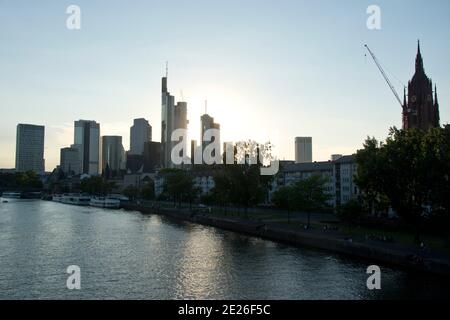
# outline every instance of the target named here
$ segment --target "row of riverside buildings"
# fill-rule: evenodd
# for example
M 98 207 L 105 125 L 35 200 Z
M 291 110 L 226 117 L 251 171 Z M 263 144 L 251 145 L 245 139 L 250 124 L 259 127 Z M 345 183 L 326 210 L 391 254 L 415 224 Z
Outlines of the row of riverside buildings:
M 85 176 L 102 175 L 107 179 L 114 180 L 120 189 L 129 186 L 139 187 L 151 180 L 154 181 L 156 197 L 163 192 L 165 175 L 161 169 L 179 167 L 189 171 L 193 178 L 194 182 L 203 194 L 208 194 L 214 187 L 214 170 L 205 165 L 197 166 L 193 165 L 179 166 L 172 164 L 171 152 L 176 142 L 171 141 L 172 132 L 177 129 L 188 129 L 187 103 L 183 101 L 175 102 L 175 97 L 168 91 L 168 79 L 167 72 L 161 83 L 161 142 L 152 141 L 152 127 L 146 119 L 135 119 L 130 131 L 130 149 L 125 152 L 121 136 L 100 136 L 100 124 L 95 121 L 79 120 L 74 123 L 74 143 L 66 148 L 61 149 L 60 164 L 56 170 L 65 176 L 81 179 Z M 331 195 L 330 206 L 336 206 L 358 198 L 359 192 L 353 179 L 357 169 L 353 155 L 332 155 L 330 161 L 312 162 L 312 137 L 296 137 L 295 142 L 295 161 L 280 161 L 280 170 L 273 179 L 272 186 L 267 198 L 269 202 L 274 192 L 280 187 L 291 185 L 314 174 L 320 174 L 329 178 L 325 191 Z M 402 117 L 404 129 L 415 128 L 426 130 L 431 127 L 440 127 L 437 91 L 425 72 L 422 55 L 418 44 L 414 76 L 408 84 L 408 94 L 405 90 Z M 16 171 L 26 171 L 30 170 L 44 174 L 44 127 L 19 123 L 17 127 L 16 154 Z M 209 143 L 217 142 L 220 147 L 220 135 L 215 137 L 210 141 L 203 141 L 204 132 L 210 129 L 220 130 L 220 125 L 206 112 L 201 117 L 201 140 L 199 146 L 195 140 L 191 141 L 191 160 L 197 152 L 202 152 Z

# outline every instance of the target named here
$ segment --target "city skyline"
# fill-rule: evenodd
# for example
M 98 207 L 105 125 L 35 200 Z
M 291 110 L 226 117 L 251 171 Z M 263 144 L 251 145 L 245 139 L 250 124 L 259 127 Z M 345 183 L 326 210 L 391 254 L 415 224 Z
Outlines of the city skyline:
M 167 27 L 164 37 L 156 33 L 164 28 L 154 29 L 157 21 L 149 22 L 155 11 L 145 10 L 150 4 L 138 2 L 121 18 L 137 22 L 124 29 L 112 23 L 119 15 L 121 4 L 112 1 L 110 12 L 102 14 L 98 4 L 78 1 L 83 13 L 82 30 L 74 31 L 65 30 L 65 1 L 56 6 L 45 3 L 33 13 L 24 4 L 12 6 L 1 4 L 7 13 L 1 23 L 9 23 L 0 33 L 14 44 L 0 53 L 1 59 L 0 96 L 7 112 L 0 121 L 0 168 L 14 167 L 15 127 L 19 122 L 46 126 L 45 152 L 46 170 L 51 171 L 59 162 L 60 149 L 72 143 L 74 119 L 93 119 L 102 125 L 101 135 L 121 135 L 124 147 L 129 145 L 129 131 L 134 118 L 147 118 L 154 129 L 153 141 L 160 141 L 160 83 L 165 61 L 169 61 L 169 89 L 177 101 L 185 100 L 188 104 L 189 131 L 192 139 L 199 141 L 200 117 L 203 113 L 204 100 L 208 100 L 209 112 L 221 125 L 221 141 L 235 141 L 251 138 L 258 140 L 275 140 L 278 158 L 294 160 L 294 137 L 311 135 L 314 139 L 313 160 L 328 160 L 333 153 L 350 154 L 360 148 L 367 134 L 383 140 L 390 126 L 401 127 L 401 111 L 369 57 L 365 57 L 363 44 L 368 43 L 389 71 L 405 84 L 413 75 L 417 39 L 420 38 L 426 72 L 438 86 L 442 125 L 449 120 L 450 83 L 446 76 L 450 70 L 450 64 L 446 58 L 450 51 L 449 45 L 443 42 L 448 21 L 444 17 L 448 3 L 442 2 L 430 9 L 430 14 L 417 20 L 426 3 L 417 2 L 379 3 L 382 10 L 382 30 L 371 31 L 366 28 L 366 9 L 369 3 L 336 5 L 323 1 L 319 4 L 282 2 L 280 9 L 270 12 L 276 4 L 272 2 L 252 8 L 251 2 L 239 6 L 241 10 L 233 19 L 236 24 L 231 30 L 216 24 L 206 34 L 216 31 L 221 42 L 214 48 L 215 40 L 196 33 L 209 21 L 191 23 L 186 33 L 188 40 L 176 35 L 183 30 L 179 22 Z M 228 21 L 218 16 L 220 9 L 230 10 L 238 6 L 233 2 L 228 4 L 204 4 L 207 12 L 224 24 Z M 183 9 L 170 3 L 150 7 L 157 11 L 159 20 L 173 11 L 178 16 Z M 200 1 L 185 9 L 188 17 L 197 17 L 195 9 Z M 273 20 L 273 25 L 261 24 L 260 15 Z M 33 19 L 11 20 L 20 10 L 21 15 Z M 347 20 L 329 20 L 330 12 Z M 306 16 L 311 10 L 316 13 L 314 22 Z M 308 34 L 308 29 L 316 27 L 313 39 Z M 97 48 L 104 59 L 95 59 Z M 393 40 L 401 49 L 392 51 Z M 398 81 L 393 81 L 398 91 L 402 89 Z M 331 33 L 336 37 L 326 37 L 326 31 Z M 328 30 L 334 23 L 340 27 Z M 415 22 L 408 25 L 403 18 Z M 276 37 L 285 34 L 283 40 Z M 243 19 L 247 13 L 250 20 Z M 49 63 L 56 58 L 55 65 Z

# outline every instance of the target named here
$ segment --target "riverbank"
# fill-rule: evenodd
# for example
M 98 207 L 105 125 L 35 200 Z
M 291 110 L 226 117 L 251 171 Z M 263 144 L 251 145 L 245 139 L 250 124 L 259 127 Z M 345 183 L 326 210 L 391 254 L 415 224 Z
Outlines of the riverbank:
M 379 263 L 396 266 L 410 270 L 435 274 L 450 279 L 450 254 L 429 250 L 425 251 L 415 247 L 392 243 L 381 243 L 360 239 L 353 239 L 336 232 L 325 232 L 321 230 L 302 230 L 293 226 L 276 223 L 261 222 L 254 220 L 247 220 L 235 217 L 223 217 L 215 216 L 205 213 L 193 213 L 187 209 L 171 209 L 147 207 L 134 204 L 126 204 L 123 209 L 137 211 L 147 214 L 158 214 L 180 220 L 219 228 L 265 239 L 297 246 L 305 246 L 334 252 L 368 260 L 373 264 Z

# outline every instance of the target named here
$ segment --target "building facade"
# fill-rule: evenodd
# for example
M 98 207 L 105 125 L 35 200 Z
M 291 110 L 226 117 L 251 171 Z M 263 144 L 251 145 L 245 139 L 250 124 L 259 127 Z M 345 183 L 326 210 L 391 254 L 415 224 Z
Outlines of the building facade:
M 354 178 L 357 167 L 353 156 L 343 156 L 334 161 L 317 162 L 307 163 L 294 163 L 290 161 L 284 161 L 280 162 L 280 169 L 272 183 L 272 187 L 268 199 L 272 199 L 273 193 L 283 186 L 290 186 L 301 180 L 306 179 L 317 174 L 325 177 L 328 181 L 325 186 L 325 192 L 331 196 L 327 204 L 333 207 L 347 203 L 348 201 L 358 199 L 360 193 L 354 182 Z
M 221 146 L 220 141 L 220 124 L 214 122 L 214 118 L 207 114 L 205 114 L 201 116 L 201 136 L 202 146 L 201 144 L 202 151 L 202 155 L 203 155 L 206 147 L 212 143 L 216 143 L 218 147 L 218 155 L 221 155 L 221 149 L 220 151 Z M 209 130 L 214 129 L 218 130 L 218 136 L 213 136 L 210 141 L 205 140 L 205 132 Z M 215 150 L 214 150 L 211 155 L 212 158 L 216 157 Z
M 74 141 L 74 147 L 79 148 L 81 173 L 86 174 L 93 175 L 97 175 L 101 173 L 100 150 L 100 124 L 94 121 L 80 120 L 74 123 L 75 128 Z
M 122 170 L 125 169 L 125 152 L 122 143 L 122 136 L 102 136 L 102 164 L 103 172 L 107 168 L 109 169 L 113 176 L 117 174 Z
M 357 166 L 353 155 L 346 155 L 348 156 L 343 156 L 333 162 L 333 174 L 335 182 L 335 204 L 338 205 L 344 204 L 351 200 L 356 200 L 360 193 L 354 181 L 354 177 L 357 172 Z
M 130 146 L 129 155 L 142 155 L 144 152 L 144 144 L 152 140 L 152 127 L 146 119 L 141 118 L 139 119 L 134 119 L 134 123 L 130 130 Z
M 143 172 L 148 173 L 152 173 L 156 171 L 157 169 L 161 167 L 161 143 L 157 142 L 150 141 L 145 143 L 144 147 L 143 162 Z
M 295 161 L 297 164 L 304 163 L 311 163 L 312 161 L 312 137 L 296 137 L 295 140 Z
M 62 148 L 60 152 L 60 168 L 65 174 L 70 175 L 77 175 L 81 174 L 80 157 L 79 150 L 80 149 L 73 146 L 65 148 Z
M 415 128 L 423 130 L 427 130 L 434 127 L 439 127 L 440 124 L 439 108 L 436 85 L 433 96 L 433 85 L 431 80 L 426 74 L 424 68 L 423 60 L 420 48 L 420 43 L 418 43 L 417 55 L 415 65 L 415 73 L 408 84 L 408 93 L 404 92 L 403 113 L 402 113 L 404 129 Z
M 172 150 L 175 144 L 180 142 L 172 142 L 171 139 L 173 131 L 177 129 L 187 129 L 188 122 L 187 117 L 187 102 L 178 102 L 175 106 L 175 97 L 171 95 L 168 90 L 167 83 L 168 77 L 167 76 L 162 78 L 162 94 L 161 117 L 161 162 L 163 167 L 168 168 L 173 168 L 174 166 L 171 157 Z M 180 155 L 184 157 L 188 155 Z M 185 141 L 186 145 L 187 141 Z
M 17 124 L 16 141 L 16 163 L 15 168 L 17 172 L 32 171 L 42 175 L 45 171 L 44 148 L 45 130 L 45 126 L 25 124 Z

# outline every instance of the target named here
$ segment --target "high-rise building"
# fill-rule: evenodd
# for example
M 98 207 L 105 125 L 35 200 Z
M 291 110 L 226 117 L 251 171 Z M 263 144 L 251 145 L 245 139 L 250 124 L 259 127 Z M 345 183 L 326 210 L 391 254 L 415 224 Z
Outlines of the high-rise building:
M 218 145 L 219 149 L 218 152 L 219 156 L 221 153 L 220 151 L 220 124 L 214 122 L 214 118 L 207 114 L 205 114 L 201 116 L 201 130 L 202 152 L 204 152 L 205 148 L 210 144 L 216 142 L 216 138 L 217 140 Z M 215 137 L 212 137 L 210 141 L 206 141 L 204 138 L 205 132 L 211 129 L 215 129 L 219 130 L 218 135 L 219 133 L 219 136 Z M 210 155 L 215 158 L 215 153 L 214 152 Z
M 297 164 L 300 163 L 308 163 L 312 162 L 312 137 L 296 137 L 295 140 L 295 161 Z
M 167 73 L 165 77 L 162 78 L 162 98 L 161 121 L 161 162 L 163 167 L 169 168 L 174 166 L 171 157 L 172 147 L 179 142 L 172 142 L 171 137 L 174 130 L 179 129 L 187 129 L 187 102 L 178 102 L 175 106 L 175 98 L 169 92 L 167 88 Z M 186 156 L 185 154 L 180 156 Z
M 133 174 L 140 172 L 143 172 L 144 160 L 144 155 L 133 155 L 128 153 L 127 151 L 126 156 L 126 169 L 128 173 Z
M 93 175 L 97 175 L 101 173 L 100 152 L 100 124 L 94 121 L 80 120 L 74 122 L 75 128 L 74 143 L 74 147 L 79 149 L 81 173 Z
M 113 175 L 117 174 L 120 170 L 125 169 L 125 152 L 122 143 L 122 136 L 102 136 L 102 167 L 105 171 L 107 167 Z
M 162 146 L 161 155 L 161 162 L 164 167 L 170 167 L 169 164 L 171 157 L 171 134 L 173 130 L 173 116 L 174 102 L 175 98 L 169 93 L 167 86 L 167 80 L 168 80 L 167 76 L 162 78 L 162 97 L 161 120 L 161 148 Z
M 73 146 L 65 148 L 62 148 L 60 152 L 60 169 L 66 174 L 70 174 L 77 175 L 81 173 L 81 164 L 80 159 L 79 148 Z
M 161 167 L 161 142 L 156 142 L 150 141 L 145 143 L 144 149 L 143 166 L 143 170 L 145 173 L 149 173 L 154 172 L 157 168 Z
M 45 172 L 44 149 L 45 126 L 39 126 L 41 125 L 17 124 L 16 141 L 16 171 L 22 172 L 25 171 L 33 171 L 40 174 Z
M 144 152 L 144 144 L 152 140 L 152 127 L 146 119 L 141 118 L 139 119 L 134 119 L 134 123 L 130 130 L 130 146 L 129 155 L 142 155 Z
M 420 49 L 420 43 L 418 43 L 418 48 L 415 65 L 415 74 L 408 84 L 408 100 L 406 97 L 406 91 L 404 92 L 403 113 L 403 129 L 416 128 L 426 130 L 433 127 L 439 127 L 440 125 L 439 108 L 436 85 L 433 98 L 433 85 L 431 79 L 429 79 L 424 70 L 423 60 Z

